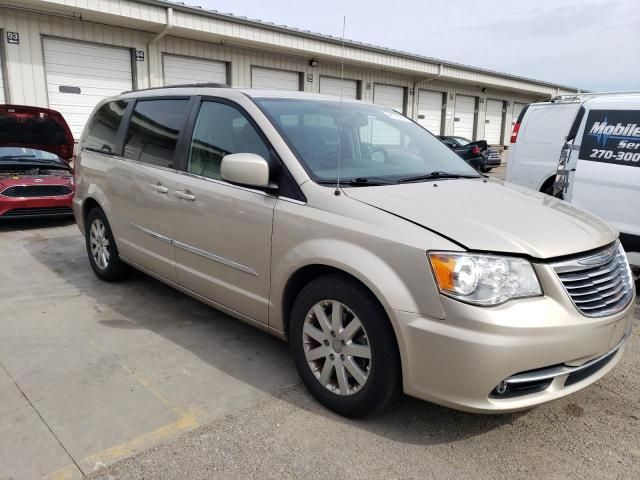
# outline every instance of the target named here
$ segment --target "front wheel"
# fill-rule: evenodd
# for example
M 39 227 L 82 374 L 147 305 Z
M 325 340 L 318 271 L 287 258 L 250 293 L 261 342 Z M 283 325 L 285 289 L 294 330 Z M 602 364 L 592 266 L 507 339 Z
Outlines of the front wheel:
M 384 408 L 400 390 L 401 380 L 401 367 L 396 339 L 388 317 L 373 295 L 363 286 L 340 276 L 331 275 L 316 279 L 303 288 L 295 301 L 291 314 L 289 334 L 291 346 L 298 371 L 305 385 L 317 400 L 329 409 L 348 417 L 360 417 L 372 414 Z
M 93 208 L 89 213 L 85 222 L 86 228 L 85 236 L 87 252 L 91 266 L 94 272 L 100 279 L 111 282 L 124 279 L 130 273 L 130 267 L 120 259 L 113 235 L 108 222 L 104 213 L 100 208 Z

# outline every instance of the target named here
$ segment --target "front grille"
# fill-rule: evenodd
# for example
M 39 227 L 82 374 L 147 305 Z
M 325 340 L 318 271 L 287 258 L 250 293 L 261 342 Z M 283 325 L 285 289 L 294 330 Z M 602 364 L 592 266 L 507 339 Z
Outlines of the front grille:
M 63 185 L 29 185 L 25 186 L 15 186 L 9 187 L 2 191 L 0 194 L 9 197 L 42 197 L 65 196 L 71 194 L 72 190 L 69 186 Z
M 554 264 L 553 267 L 564 287 L 577 309 L 584 315 L 590 317 L 601 317 L 614 314 L 624 309 L 630 302 L 633 296 L 633 283 L 629 266 L 623 250 L 617 241 L 616 243 L 598 252 L 576 259 Z
M 43 207 L 39 208 L 23 208 L 13 209 L 6 212 L 2 217 L 28 217 L 37 216 L 60 215 L 69 215 L 73 214 L 72 209 L 68 207 Z

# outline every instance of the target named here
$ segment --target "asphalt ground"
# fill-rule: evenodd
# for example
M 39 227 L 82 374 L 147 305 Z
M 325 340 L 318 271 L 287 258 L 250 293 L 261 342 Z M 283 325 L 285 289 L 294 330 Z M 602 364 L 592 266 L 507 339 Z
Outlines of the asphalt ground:
M 81 235 L 70 220 L 29 221 L 0 223 L 0 479 L 67 478 L 258 478 L 640 478 L 640 338 L 636 327 L 621 363 L 601 381 L 571 397 L 525 412 L 507 415 L 470 415 L 404 396 L 381 415 L 361 421 L 346 420 L 320 407 L 300 385 L 285 343 L 197 302 L 140 273 L 119 285 L 100 282 L 89 268 Z

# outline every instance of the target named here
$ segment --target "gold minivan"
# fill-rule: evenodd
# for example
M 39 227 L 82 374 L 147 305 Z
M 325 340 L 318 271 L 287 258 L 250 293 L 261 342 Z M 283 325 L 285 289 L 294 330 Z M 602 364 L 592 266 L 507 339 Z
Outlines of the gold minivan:
M 295 92 L 246 90 L 196 85 L 131 92 L 99 103 L 82 134 L 76 165 L 75 218 L 86 239 L 89 261 L 97 276 L 106 281 L 122 280 L 132 266 L 220 310 L 289 341 L 302 382 L 324 406 L 349 417 L 363 416 L 383 408 L 399 391 L 460 410 L 485 413 L 506 412 L 528 408 L 573 393 L 601 378 L 618 363 L 631 332 L 635 293 L 629 266 L 614 228 L 562 201 L 481 175 L 425 129 L 393 110 L 352 100 Z

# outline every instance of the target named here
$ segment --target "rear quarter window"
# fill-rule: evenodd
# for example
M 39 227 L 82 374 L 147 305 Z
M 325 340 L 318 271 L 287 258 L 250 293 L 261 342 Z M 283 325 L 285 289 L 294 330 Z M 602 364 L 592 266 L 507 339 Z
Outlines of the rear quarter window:
M 111 154 L 116 154 L 116 137 L 129 101 L 120 100 L 122 101 L 111 102 L 104 105 L 97 111 L 91 119 L 88 128 L 88 132 L 83 147 L 88 150 Z
M 181 131 L 185 126 L 189 103 L 189 99 L 163 99 L 161 100 L 143 100 L 136 103 L 127 131 L 124 148 L 124 157 L 128 159 L 168 168 L 174 168 L 174 158 L 177 142 Z
M 578 103 L 568 105 L 552 105 L 539 108 L 529 108 L 526 113 L 523 124 L 519 133 L 518 138 L 518 143 L 541 144 L 552 144 L 563 143 L 568 133 L 578 107 Z

